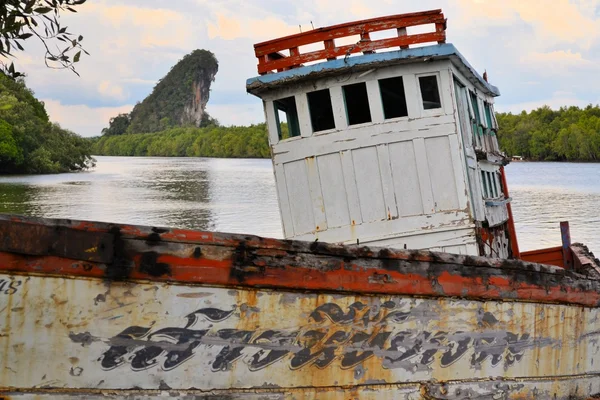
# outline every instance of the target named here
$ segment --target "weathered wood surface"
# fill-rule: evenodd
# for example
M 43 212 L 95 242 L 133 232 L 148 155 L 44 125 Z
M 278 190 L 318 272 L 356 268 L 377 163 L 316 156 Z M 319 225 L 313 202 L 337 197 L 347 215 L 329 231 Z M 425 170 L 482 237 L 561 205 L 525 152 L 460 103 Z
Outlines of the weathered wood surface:
M 2 274 L 0 280 L 7 283 L 0 294 L 0 389 L 16 392 L 34 389 L 47 396 L 87 390 L 98 395 L 117 390 L 148 390 L 151 395 L 160 395 L 159 391 L 212 391 L 214 397 L 251 391 L 256 398 L 342 398 L 340 391 L 356 392 L 355 398 L 428 398 L 449 399 L 468 398 L 467 393 L 494 398 L 513 398 L 538 392 L 542 398 L 594 395 L 600 379 L 600 309 L 579 306 L 512 302 L 430 299 L 387 295 L 375 296 L 271 291 L 146 282 L 142 283 Z
M 446 21 L 441 10 L 434 10 L 423 12 L 389 16 L 320 28 L 302 33 L 255 44 L 255 54 L 258 59 L 258 74 L 265 74 L 274 70 L 280 71 L 291 68 L 297 67 L 304 63 L 315 61 L 333 59 L 339 56 L 347 56 L 351 54 L 360 52 L 367 53 L 375 50 L 393 47 L 407 48 L 411 45 L 432 42 L 444 43 L 446 38 L 445 32 L 446 26 Z M 395 37 L 371 41 L 369 33 L 380 31 L 396 29 L 399 34 Z M 435 28 L 434 32 L 406 35 L 406 28 L 415 26 L 433 24 Z M 351 45 L 336 46 L 334 40 L 360 34 L 360 42 Z M 300 53 L 300 47 L 315 43 L 323 43 L 323 49 L 304 53 Z M 284 51 L 289 51 L 289 55 L 285 55 L 279 52 Z
M 519 261 L 457 255 L 425 251 L 393 250 L 378 248 L 341 246 L 317 242 L 305 242 L 271 239 L 249 236 L 159 228 L 2 216 L 0 220 L 0 271 L 20 273 L 101 278 L 107 280 L 146 280 L 198 284 L 297 290 L 447 297 L 458 297 L 476 299 L 516 300 L 596 306 L 600 305 L 600 281 L 561 268 Z M 99 236 L 113 245 L 87 247 L 92 239 L 70 244 L 66 246 L 54 246 L 35 234 L 40 229 L 39 225 L 79 235 Z M 51 255 L 43 256 L 30 254 L 31 242 L 48 249 Z M 10 235 L 13 223 L 17 223 L 23 236 L 19 238 Z M 108 260 L 104 263 L 90 261 L 97 258 Z

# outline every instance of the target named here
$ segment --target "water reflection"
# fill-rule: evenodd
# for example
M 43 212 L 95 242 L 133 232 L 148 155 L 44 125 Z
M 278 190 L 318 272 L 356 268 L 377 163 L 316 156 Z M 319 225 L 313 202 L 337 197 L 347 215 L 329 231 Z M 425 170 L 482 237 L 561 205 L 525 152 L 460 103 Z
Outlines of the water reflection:
M 84 173 L 37 176 L 0 177 L 0 212 L 60 218 L 66 218 L 149 225 L 183 227 L 192 229 L 225 231 L 282 237 L 271 165 L 267 160 L 226 160 L 204 159 L 99 157 L 97 167 L 94 171 Z

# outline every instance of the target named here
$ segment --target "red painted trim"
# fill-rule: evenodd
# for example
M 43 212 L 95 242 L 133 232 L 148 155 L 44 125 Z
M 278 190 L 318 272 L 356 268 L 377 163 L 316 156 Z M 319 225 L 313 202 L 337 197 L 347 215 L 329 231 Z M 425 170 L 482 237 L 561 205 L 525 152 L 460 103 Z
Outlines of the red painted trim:
M 518 241 L 515 227 L 514 222 L 511 203 L 509 201 L 507 204 L 508 220 L 508 226 L 509 236 L 511 244 L 511 248 L 513 257 L 518 259 L 521 257 L 519 249 Z M 504 194 L 505 198 L 510 198 L 509 193 L 504 166 L 500 166 L 500 172 Z
M 594 307 L 600 305 L 600 282 L 586 278 L 564 269 L 516 260 L 504 260 L 421 251 L 379 249 L 261 238 L 260 237 L 173 229 L 160 229 L 137 226 L 0 216 L 0 234 L 7 238 L 14 224 L 24 236 L 18 241 L 0 242 L 0 272 L 63 277 L 154 281 L 188 285 L 210 285 L 318 292 L 346 292 L 373 294 L 469 298 L 477 300 L 515 300 L 551 303 L 577 304 Z M 76 246 L 63 249 L 52 249 L 53 255 L 30 254 L 30 242 L 44 245 L 34 233 L 42 231 L 39 226 L 53 227 L 61 231 L 78 232 L 79 237 L 89 235 L 90 239 L 109 234 L 114 238 L 113 253 L 109 255 L 95 248 L 81 256 L 82 252 Z M 111 263 L 101 263 L 99 259 L 111 259 Z M 31 234 L 27 234 L 26 226 L 31 226 Z M 96 251 L 100 257 L 90 258 Z
M 352 22 L 313 30 L 260 43 L 254 45 L 256 56 L 258 60 L 258 74 L 264 74 L 274 70 L 279 71 L 297 67 L 307 62 L 322 60 L 332 60 L 336 57 L 360 52 L 370 53 L 376 50 L 392 47 L 408 48 L 408 45 L 431 42 L 445 43 L 446 39 L 445 33 L 446 21 L 440 9 L 417 13 L 396 15 Z M 398 37 L 371 41 L 369 33 L 391 29 L 403 29 L 413 26 L 425 25 L 427 24 L 435 24 L 435 31 L 427 34 L 420 34 L 407 36 L 398 31 Z M 352 45 L 336 47 L 334 43 L 335 39 L 355 35 L 360 35 L 361 41 Z M 317 51 L 301 54 L 298 47 L 315 43 L 323 43 L 324 50 Z M 290 57 L 281 56 L 281 52 L 286 50 L 290 51 Z M 275 58 L 271 55 L 280 55 Z

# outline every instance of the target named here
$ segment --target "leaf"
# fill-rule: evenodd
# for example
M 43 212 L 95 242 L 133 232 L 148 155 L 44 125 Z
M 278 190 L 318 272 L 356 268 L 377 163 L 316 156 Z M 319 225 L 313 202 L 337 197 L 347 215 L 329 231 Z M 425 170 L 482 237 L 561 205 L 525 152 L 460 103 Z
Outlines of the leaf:
M 78 51 L 75 55 L 73 59 L 74 64 L 75 63 L 79 62 L 81 54 L 81 51 Z
M 31 33 L 24 33 L 19 36 L 19 40 L 20 39 L 24 40 L 29 38 L 30 37 L 34 35 Z
M 83 37 L 81 34 L 78 38 L 78 40 L 80 43 L 83 39 Z
M 9 73 L 14 74 L 15 72 L 14 63 L 11 63 L 8 70 L 9 70 Z
M 14 44 L 22 51 L 24 51 L 24 49 L 21 44 L 17 41 L 14 41 Z
M 53 8 L 45 7 L 39 7 L 35 9 L 34 8 L 34 12 L 41 14 L 45 14 L 53 10 L 51 9 Z
M 58 32 L 59 34 L 67 32 L 66 31 L 67 27 L 62 27 L 64 28 L 60 28 Z

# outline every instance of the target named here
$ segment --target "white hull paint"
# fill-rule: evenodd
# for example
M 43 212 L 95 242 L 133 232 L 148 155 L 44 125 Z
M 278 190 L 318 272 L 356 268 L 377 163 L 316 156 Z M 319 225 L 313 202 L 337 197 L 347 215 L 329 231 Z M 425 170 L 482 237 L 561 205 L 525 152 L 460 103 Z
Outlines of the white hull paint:
M 37 399 L 69 398 L 78 393 L 90 399 L 170 397 L 175 393 L 183 398 L 314 399 L 345 398 L 375 399 L 468 398 L 583 398 L 600 392 L 600 310 L 580 306 L 513 302 L 415 298 L 411 297 L 335 295 L 224 288 L 144 282 L 106 282 L 101 280 L 0 274 L 0 282 L 5 282 L 0 298 L 0 398 Z

